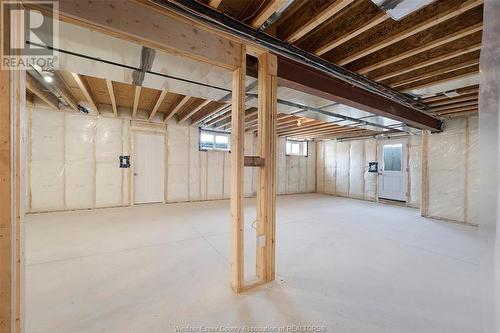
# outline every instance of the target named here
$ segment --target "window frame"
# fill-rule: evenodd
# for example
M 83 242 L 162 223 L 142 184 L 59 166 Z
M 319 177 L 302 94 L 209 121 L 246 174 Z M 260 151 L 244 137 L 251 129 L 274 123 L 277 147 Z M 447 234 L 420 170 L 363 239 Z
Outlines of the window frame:
M 286 138 L 285 143 L 285 156 L 291 156 L 308 157 L 309 149 L 309 141 L 307 140 L 294 139 L 290 138 Z M 303 152 L 299 152 L 299 154 L 297 154 L 289 153 L 287 148 L 289 142 L 294 143 L 298 143 L 302 144 L 302 150 L 303 150 L 305 146 L 305 155 Z
M 199 151 L 216 151 L 231 152 L 231 134 L 228 132 L 212 130 L 199 128 L 198 145 Z M 213 148 L 202 147 L 202 142 L 201 137 L 203 133 L 205 133 L 213 135 Z M 227 137 L 228 141 L 227 145 L 227 149 L 223 148 L 216 147 L 216 137 L 219 136 Z

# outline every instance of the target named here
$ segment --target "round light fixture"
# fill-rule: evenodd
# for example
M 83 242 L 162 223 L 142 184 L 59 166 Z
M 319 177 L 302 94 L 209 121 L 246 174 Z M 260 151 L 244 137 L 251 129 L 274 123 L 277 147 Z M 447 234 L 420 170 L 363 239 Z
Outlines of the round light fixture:
M 53 82 L 53 77 L 49 75 L 45 75 L 44 78 L 45 81 L 49 83 Z

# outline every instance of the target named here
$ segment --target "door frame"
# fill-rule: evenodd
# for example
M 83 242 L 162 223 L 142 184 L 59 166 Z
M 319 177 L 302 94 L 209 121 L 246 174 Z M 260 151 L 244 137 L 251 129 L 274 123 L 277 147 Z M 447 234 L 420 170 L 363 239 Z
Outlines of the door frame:
M 135 203 L 135 183 L 134 179 L 135 165 L 135 134 L 147 134 L 154 135 L 163 136 L 164 140 L 164 184 L 163 199 L 161 203 L 166 203 L 167 193 L 167 181 L 168 175 L 167 171 L 168 167 L 167 163 L 168 161 L 167 136 L 166 129 L 161 128 L 145 127 L 148 125 L 140 126 L 134 126 L 131 124 L 129 132 L 129 143 L 130 149 L 131 163 L 129 177 L 129 206 L 139 205 Z M 148 204 L 146 203 L 141 203 L 140 205 Z M 157 203 L 151 203 L 154 204 L 159 204 Z
M 382 139 L 378 141 L 377 150 L 378 152 L 377 157 L 378 161 L 377 188 L 377 201 L 382 200 L 393 200 L 395 201 L 409 203 L 409 188 L 410 184 L 409 179 L 409 137 L 402 137 L 400 138 L 394 138 Z M 380 192 L 381 181 L 383 162 L 383 144 L 393 144 L 402 143 L 402 155 L 401 159 L 402 165 L 403 179 L 404 189 L 405 187 L 404 201 L 395 199 L 391 199 L 385 198 L 380 196 Z

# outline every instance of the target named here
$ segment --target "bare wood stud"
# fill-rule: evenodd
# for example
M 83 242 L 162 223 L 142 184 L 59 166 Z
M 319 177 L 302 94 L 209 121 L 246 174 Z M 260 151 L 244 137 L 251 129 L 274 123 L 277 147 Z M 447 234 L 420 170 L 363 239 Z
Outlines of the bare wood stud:
M 165 97 L 168 93 L 168 92 L 164 90 L 164 91 L 161 92 L 156 102 L 154 107 L 150 114 L 150 115 L 148 119 L 151 120 L 152 120 L 154 116 L 157 112 Z
M 109 96 L 111 101 L 112 109 L 115 117 L 117 117 L 117 108 L 115 96 L 113 88 L 112 80 L 106 79 L 106 84 L 108 91 Z
M 137 113 L 138 105 L 140 97 L 141 90 L 141 86 L 136 86 L 135 88 L 134 101 L 133 105 L 132 118 L 134 118 L 135 117 Z
M 231 146 L 231 193 L 230 200 L 231 222 L 231 285 L 234 291 L 238 293 L 242 291 L 244 283 L 244 246 L 243 231 L 244 223 L 243 219 L 244 179 L 244 140 L 245 86 L 245 73 L 246 69 L 245 52 L 245 48 L 242 46 L 241 63 L 240 67 L 233 71 L 232 86 L 232 108 L 231 117 L 232 121 Z

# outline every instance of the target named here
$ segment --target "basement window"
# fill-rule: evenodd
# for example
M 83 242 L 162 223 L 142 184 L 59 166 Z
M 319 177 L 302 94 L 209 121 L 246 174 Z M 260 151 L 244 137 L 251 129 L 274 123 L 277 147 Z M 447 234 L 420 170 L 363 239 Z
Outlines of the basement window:
M 307 141 L 295 140 L 287 139 L 286 142 L 286 155 L 289 156 L 302 156 L 307 157 L 308 155 L 308 143 Z
M 199 137 L 199 150 L 204 151 L 210 150 L 214 150 L 229 151 L 230 149 L 230 135 L 229 133 L 213 131 L 205 130 L 200 130 Z

